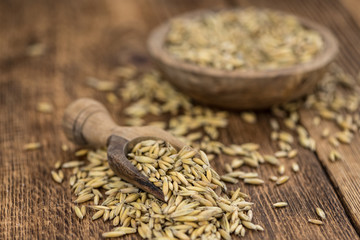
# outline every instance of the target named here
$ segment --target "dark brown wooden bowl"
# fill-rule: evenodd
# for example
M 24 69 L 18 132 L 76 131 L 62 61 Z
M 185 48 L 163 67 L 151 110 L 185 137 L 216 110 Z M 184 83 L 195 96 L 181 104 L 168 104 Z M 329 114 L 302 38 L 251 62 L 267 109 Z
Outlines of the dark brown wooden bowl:
M 334 59 L 338 51 L 338 46 L 337 41 L 333 34 L 326 28 L 309 20 L 298 17 L 296 18 L 306 27 L 314 30 L 320 33 L 324 42 L 324 49 L 308 62 L 289 67 L 271 70 L 239 70 L 229 71 L 200 66 L 183 61 L 171 55 L 164 47 L 164 41 L 170 27 L 170 20 L 153 30 L 147 42 L 150 55 L 170 82 L 180 90 L 194 99 L 200 102 L 220 107 L 231 109 L 256 109 L 263 108 L 293 100 L 311 92 L 324 74 L 328 66 Z M 195 18 L 214 11 L 207 10 L 203 10 L 185 14 L 176 18 Z

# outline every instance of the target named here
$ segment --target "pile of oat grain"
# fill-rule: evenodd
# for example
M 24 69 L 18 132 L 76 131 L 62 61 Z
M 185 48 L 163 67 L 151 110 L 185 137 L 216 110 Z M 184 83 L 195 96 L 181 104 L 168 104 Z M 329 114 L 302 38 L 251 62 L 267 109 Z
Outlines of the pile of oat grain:
M 204 152 L 198 152 L 186 146 L 178 152 L 170 145 L 162 141 L 152 140 L 147 140 L 137 144 L 127 156 L 135 167 L 151 181 L 162 190 L 165 196 L 166 202 L 161 202 L 153 196 L 142 191 L 117 177 L 109 167 L 107 160 L 106 152 L 102 150 L 85 152 L 81 154 L 87 154 L 87 162 L 81 161 L 73 161 L 64 163 L 61 168 L 73 168 L 70 184 L 73 192 L 76 196 L 74 210 L 76 215 L 81 219 L 85 216 L 87 207 L 95 211 L 92 217 L 93 221 L 101 218 L 105 221 L 111 221 L 115 228 L 103 234 L 103 237 L 117 237 L 137 232 L 145 239 L 231 239 L 230 234 L 245 236 L 246 229 L 264 231 L 262 227 L 251 222 L 253 215 L 251 208 L 253 203 L 246 201 L 247 195 L 240 192 L 240 188 L 227 194 L 223 191 L 227 186 L 220 180 L 220 176 L 211 168 L 208 158 Z
M 359 91 L 356 80 L 334 64 L 314 93 L 303 99 L 272 107 L 269 121 L 272 131 L 269 138 L 277 143 L 278 150 L 271 153 L 262 153 L 260 144 L 248 143 L 226 145 L 218 141 L 221 130 L 227 126 L 229 113 L 197 105 L 187 97 L 178 92 L 162 79 L 160 74 L 154 70 L 141 74 L 133 67 L 121 67 L 115 71 L 124 78 L 136 80 L 128 81 L 120 90 L 114 82 L 91 79 L 89 85 L 101 91 L 107 91 L 106 97 L 110 103 L 117 104 L 119 94 L 123 100 L 130 103 L 125 107 L 126 125 L 156 125 L 171 132 L 202 154 L 198 157 L 193 150 L 183 149 L 178 153 L 166 143 L 153 141 L 144 142 L 137 146 L 128 157 L 137 168 L 159 187 L 163 190 L 168 202 L 163 204 L 150 195 L 145 193 L 114 175 L 107 162 L 106 152 L 99 149 L 95 151 L 81 150 L 75 153 L 76 157 L 87 156 L 87 162 L 77 160 L 64 163 L 56 162 L 52 175 L 55 182 L 62 183 L 65 175 L 62 169 L 73 168 L 69 181 L 76 198 L 75 203 L 81 205 L 73 207 L 78 218 L 84 218 L 88 207 L 96 211 L 92 218 L 110 221 L 116 227 L 113 231 L 104 234 L 105 237 L 116 236 L 137 232 L 144 238 L 157 236 L 161 240 L 172 236 L 181 239 L 195 239 L 202 234 L 209 237 L 229 239 L 232 233 L 243 235 L 247 229 L 263 230 L 260 226 L 251 223 L 252 216 L 251 203 L 246 201 L 247 196 L 238 189 L 227 195 L 218 191 L 219 187 L 226 189 L 225 182 L 234 184 L 241 180 L 248 184 L 260 185 L 266 182 L 257 175 L 256 169 L 262 164 L 266 163 L 278 168 L 278 176 L 268 176 L 277 186 L 291 180 L 291 175 L 284 165 L 284 160 L 291 161 L 291 169 L 294 175 L 302 169 L 296 161 L 298 150 L 293 147 L 297 141 L 303 147 L 315 152 L 317 144 L 301 123 L 300 111 L 311 111 L 314 115 L 313 124 L 319 126 L 321 121 L 333 122 L 339 131 L 334 132 L 323 126 L 322 133 L 323 141 L 328 141 L 333 148 L 329 153 L 330 162 L 343 159 L 337 149 L 343 144 L 349 144 L 360 127 L 359 102 Z M 231 160 L 224 166 L 226 174 L 220 176 L 210 167 L 209 162 L 220 154 L 226 154 Z M 258 117 L 252 112 L 243 112 L 238 116 L 250 125 L 256 123 Z M 326 214 L 318 206 L 315 211 L 322 220 L 308 219 L 309 223 L 322 224 Z M 23 147 L 28 150 L 39 148 L 41 143 L 31 143 Z M 272 205 L 276 208 L 289 206 L 287 202 L 277 202 Z M 243 165 L 253 167 L 253 172 L 240 171 Z M 147 121 L 149 115 L 156 116 L 156 121 Z M 208 221 L 196 217 L 205 215 L 209 217 Z M 186 209 L 190 210 L 198 214 L 186 213 Z M 62 150 L 66 151 L 68 147 L 64 145 Z

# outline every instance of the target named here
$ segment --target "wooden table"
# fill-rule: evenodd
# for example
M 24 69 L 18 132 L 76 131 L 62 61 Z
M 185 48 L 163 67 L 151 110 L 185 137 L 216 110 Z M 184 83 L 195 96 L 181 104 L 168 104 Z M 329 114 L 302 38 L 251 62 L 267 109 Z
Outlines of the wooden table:
M 95 76 L 101 79 L 107 79 L 112 69 L 123 64 L 132 63 L 141 67 L 150 64 L 146 52 L 145 41 L 150 30 L 163 21 L 174 15 L 195 9 L 206 8 L 248 6 L 252 5 L 274 8 L 298 14 L 328 26 L 336 35 L 340 43 L 340 54 L 336 62 L 350 74 L 358 74 L 360 59 L 360 18 L 358 12 L 360 4 L 357 0 L 320 0 L 288 1 L 276 0 L 240 1 L 234 0 L 222 1 L 208 0 L 198 1 L 184 0 L 174 1 L 146 0 L 133 1 L 129 0 L 120 1 L 112 0 L 105 1 L 87 0 L 72 1 L 68 0 L 56 1 L 35 0 L 29 1 L 5 0 L 0 2 L 0 181 L 0 239 L 99 239 L 102 232 L 111 229 L 110 225 L 99 221 L 92 222 L 88 216 L 82 222 L 71 212 L 71 191 L 64 185 L 58 185 L 51 180 L 50 171 L 57 160 L 70 160 L 72 155 L 61 151 L 61 145 L 68 142 L 62 132 L 61 121 L 63 111 L 67 104 L 79 97 L 91 97 L 106 103 L 104 95 L 85 86 L 87 76 Z M 280 188 L 267 183 L 262 187 L 238 185 L 251 196 L 251 201 L 255 202 L 254 221 L 265 227 L 265 232 L 248 232 L 246 239 L 359 239 L 360 229 L 360 140 L 357 135 L 351 146 L 342 147 L 340 151 L 345 155 L 345 160 L 333 164 L 327 160 L 328 146 L 320 144 L 315 154 L 301 148 L 298 159 L 302 171 Z M 268 112 L 262 112 L 257 125 L 250 125 L 241 121 L 237 113 L 231 113 L 229 127 L 221 133 L 221 141 L 239 143 L 253 141 L 261 144 L 264 151 L 272 152 L 276 147 L 269 139 Z M 308 218 L 316 216 L 313 209 L 320 205 L 328 215 L 324 226 L 318 226 L 306 223 Z M 46 45 L 45 55 L 30 57 L 25 53 L 28 46 L 39 41 Z M 34 111 L 38 101 L 51 101 L 56 108 L 54 114 L 45 114 Z M 303 111 L 306 126 L 314 139 L 319 139 L 320 130 L 312 127 L 310 114 Z M 22 150 L 23 144 L 40 140 L 45 146 L 40 150 L 28 152 Z M 270 205 L 279 200 L 289 201 L 289 207 L 275 210 Z M 259 175 L 266 176 L 276 173 L 274 168 L 264 166 L 259 169 Z M 114 118 L 121 122 L 119 115 L 122 103 L 115 107 L 108 105 Z M 222 173 L 224 159 L 212 163 Z M 133 235 L 123 239 L 135 239 Z

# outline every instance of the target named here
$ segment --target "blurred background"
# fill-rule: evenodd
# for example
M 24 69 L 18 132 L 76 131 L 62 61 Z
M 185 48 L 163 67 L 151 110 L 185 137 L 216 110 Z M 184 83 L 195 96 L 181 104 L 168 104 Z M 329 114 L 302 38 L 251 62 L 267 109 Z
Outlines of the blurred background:
M 45 186 L 50 179 L 49 172 L 55 162 L 60 159 L 70 160 L 74 155 L 60 149 L 65 142 L 73 151 L 77 147 L 70 143 L 63 134 L 61 125 L 64 110 L 69 103 L 80 97 L 90 97 L 104 103 L 118 124 L 129 124 L 124 109 L 129 103 L 121 100 L 119 92 L 99 91 L 96 86 L 98 80 L 110 86 L 121 87 L 134 79 L 126 77 L 121 67 L 136 68 L 142 73 L 154 67 L 147 52 L 146 42 L 150 31 L 163 22 L 179 14 L 199 9 L 237 8 L 250 6 L 284 11 L 315 21 L 329 28 L 339 41 L 339 52 L 335 63 L 355 79 L 354 86 L 360 69 L 360 1 L 356 0 L 258 0 L 254 1 L 238 0 L 178 0 L 174 1 L 158 0 L 77 0 L 50 1 L 46 0 L 0 0 L 0 177 L 0 182 L 7 187 L 0 190 L 0 216 L 7 220 L 0 223 L 0 239 L 23 239 L 31 237 L 39 239 L 97 239 L 104 228 L 104 223 L 94 222 L 88 219 L 81 222 L 67 217 L 71 215 L 71 191 L 58 185 Z M 246 191 L 258 205 L 255 211 L 259 214 L 255 218 L 261 224 L 269 227 L 266 237 L 277 239 L 279 231 L 284 234 L 283 239 L 291 239 L 305 232 L 321 239 L 334 239 L 340 236 L 348 239 L 357 238 L 356 229 L 359 233 L 360 219 L 358 214 L 360 202 L 357 190 L 358 174 L 359 138 L 355 137 L 351 147 L 347 145 L 342 152 L 349 160 L 342 165 L 329 165 L 328 154 L 331 148 L 327 145 L 318 148 L 318 153 L 300 149 L 299 164 L 303 163 L 304 171 L 288 186 L 280 189 L 267 186 L 261 191 L 251 186 Z M 225 144 L 255 142 L 262 145 L 264 151 L 270 152 L 278 146 L 269 139 L 271 131 L 268 120 L 271 115 L 269 110 L 257 112 L 257 122 L 251 126 L 242 120 L 239 112 L 229 112 L 228 127 L 219 132 L 219 139 Z M 322 230 L 301 225 L 302 206 L 309 206 L 315 200 L 330 209 L 341 209 L 329 217 L 333 224 L 328 224 Z M 283 196 L 290 190 L 297 191 L 293 201 L 299 204 L 283 216 L 272 213 L 270 219 L 265 212 L 272 212 L 270 196 Z M 302 112 L 305 126 L 312 128 L 316 140 L 321 138 L 321 129 L 313 125 L 314 113 Z M 20 152 L 25 143 L 41 142 L 42 150 L 35 152 Z M 222 168 L 228 158 L 220 156 L 218 161 L 212 163 L 221 174 L 226 171 Z M 276 174 L 276 169 L 259 169 L 262 175 Z M 258 239 L 259 235 L 249 233 L 249 239 Z M 159 117 L 149 116 L 147 122 L 156 121 Z M 305 174 L 306 169 L 311 173 L 312 178 Z M 163 119 L 169 119 L 171 115 L 165 115 Z M 275 224 L 278 219 L 283 225 Z M 39 103 L 46 104 L 39 107 Z

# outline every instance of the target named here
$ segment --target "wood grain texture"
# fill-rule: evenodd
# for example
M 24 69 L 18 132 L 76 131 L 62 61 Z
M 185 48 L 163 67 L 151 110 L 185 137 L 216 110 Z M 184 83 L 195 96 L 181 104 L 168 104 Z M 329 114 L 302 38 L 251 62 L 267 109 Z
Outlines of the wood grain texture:
M 358 25 L 359 27 L 360 25 L 360 15 L 358 10 L 360 9 L 360 1 L 354 0 L 341 0 L 342 5 L 345 7 L 352 16 Z
M 105 95 L 87 87 L 84 82 L 89 75 L 104 79 L 111 79 L 113 67 L 131 62 L 142 68 L 146 68 L 149 64 L 145 46 L 146 37 L 152 28 L 171 16 L 191 10 L 209 7 L 227 6 L 228 2 L 214 1 L 141 1 L 55 1 L 51 2 L 43 0 L 25 1 L 16 1 L 0 1 L 0 71 L 0 105 L 1 109 L 0 122 L 0 180 L 2 184 L 0 191 L 0 239 L 99 239 L 102 232 L 111 229 L 110 224 L 100 221 L 91 221 L 88 215 L 80 222 L 71 209 L 73 199 L 66 180 L 61 186 L 51 180 L 50 172 L 54 163 L 59 160 L 65 161 L 73 159 L 72 153 L 61 152 L 61 143 L 67 143 L 74 150 L 74 146 L 67 142 L 61 127 L 62 115 L 67 104 L 79 97 L 91 97 L 105 103 Z M 294 176 L 284 185 L 276 187 L 267 180 L 264 186 L 248 186 L 240 183 L 242 190 L 251 196 L 251 201 L 255 202 L 254 213 L 254 221 L 265 227 L 265 232 L 249 232 L 246 239 L 359 239 L 325 172 L 313 153 L 301 149 L 297 162 L 302 170 Z M 269 3 L 265 0 L 254 3 L 264 6 L 275 5 L 280 9 L 297 12 L 331 27 L 335 31 L 349 31 L 345 37 L 339 36 L 342 46 L 339 61 L 349 72 L 357 72 L 355 60 L 359 50 L 353 49 L 357 36 L 352 30 L 357 26 L 337 1 L 325 1 L 330 3 L 324 7 L 322 1 L 309 1 L 298 3 L 294 1 L 276 1 Z M 260 142 L 263 153 L 271 153 L 275 147 L 268 138 L 270 131 L 267 120 L 269 113 L 262 112 L 257 125 L 249 125 L 241 121 L 237 113 L 231 113 L 229 127 L 221 133 L 221 141 L 227 143 Z M 320 227 L 306 223 L 308 217 L 315 217 L 315 206 L 321 206 L 327 214 L 326 224 Z M 46 44 L 45 54 L 37 57 L 30 57 L 25 54 L 28 45 L 37 42 Z M 35 106 L 38 101 L 48 101 L 53 103 L 56 109 L 53 114 L 43 114 L 35 111 Z M 124 104 L 120 102 L 117 106 L 107 105 L 113 118 L 121 124 Z M 21 150 L 24 144 L 33 141 L 41 141 L 44 146 L 40 150 L 25 152 Z M 258 172 L 265 180 L 277 170 L 265 164 L 259 168 Z M 220 173 L 224 172 L 223 165 L 228 159 L 222 158 L 211 163 Z M 289 201 L 289 207 L 281 209 L 273 209 L 271 204 L 278 201 Z M 135 236 L 127 236 L 122 239 L 135 239 Z
M 301 4 L 295 6 L 292 2 L 284 2 L 282 9 L 309 18 L 327 26 L 331 29 L 339 41 L 340 51 L 336 63 L 348 72 L 355 76 L 359 73 L 360 65 L 360 48 L 357 46 L 360 41 L 360 20 L 358 10 L 360 5 L 359 1 L 345 0 L 339 1 L 327 1 L 326 3 L 322 1 L 305 1 Z M 328 143 L 321 138 L 321 133 L 322 127 L 328 126 L 332 133 L 338 131 L 335 126 L 323 121 L 320 128 L 314 127 L 312 123 L 313 114 L 308 111 L 302 111 L 302 116 L 305 121 L 303 123 L 309 131 L 310 135 L 318 142 L 317 154 L 325 170 L 330 177 L 336 191 L 348 212 L 358 233 L 360 233 L 360 175 L 359 148 L 359 139 L 357 135 L 351 145 L 339 148 L 339 151 L 346 157 L 344 161 L 333 164 L 328 160 L 329 153 L 332 148 Z M 272 4 L 266 2 L 258 1 L 259 5 L 266 7 L 272 8 Z M 247 5 L 240 1 L 234 1 L 233 5 Z M 321 8 L 321 12 L 316 10 Z
M 354 224 L 355 227 L 358 231 L 360 224 L 360 204 L 359 193 L 360 179 L 359 175 L 360 171 L 360 165 L 359 161 L 360 151 L 358 147 L 360 144 L 359 137 L 356 135 L 350 145 L 346 145 L 341 144 L 336 150 L 342 155 L 344 159 L 333 163 L 329 159 L 329 154 L 332 149 L 336 149 L 328 142 L 328 140 L 321 137 L 322 130 L 326 127 L 333 133 L 340 131 L 334 124 L 323 120 L 320 127 L 314 127 L 313 124 L 312 119 L 315 115 L 308 111 L 302 111 L 301 114 L 304 120 L 303 124 L 305 125 L 307 129 L 312 129 L 310 135 L 317 141 L 317 153 L 322 165 L 329 176 L 337 192 Z

